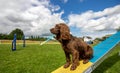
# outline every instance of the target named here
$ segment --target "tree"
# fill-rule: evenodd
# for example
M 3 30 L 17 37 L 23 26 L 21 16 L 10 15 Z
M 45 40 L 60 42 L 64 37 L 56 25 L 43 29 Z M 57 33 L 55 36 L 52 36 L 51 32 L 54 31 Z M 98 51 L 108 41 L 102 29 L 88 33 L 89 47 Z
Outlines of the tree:
M 13 31 L 9 34 L 9 39 L 13 39 L 14 38 L 14 34 L 18 35 L 17 36 L 17 39 L 20 40 L 22 39 L 24 34 L 22 30 L 17 28 L 15 30 L 11 30 Z
M 8 35 L 6 34 L 0 33 L 0 39 L 8 39 Z

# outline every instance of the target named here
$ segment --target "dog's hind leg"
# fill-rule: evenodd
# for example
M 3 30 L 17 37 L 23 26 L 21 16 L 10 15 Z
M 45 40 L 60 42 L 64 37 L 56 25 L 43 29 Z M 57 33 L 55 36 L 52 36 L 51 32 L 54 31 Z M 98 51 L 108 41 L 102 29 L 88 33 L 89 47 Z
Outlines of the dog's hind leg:
M 87 51 L 86 49 L 83 62 L 83 64 L 86 64 L 88 61 L 89 63 L 89 61 L 93 56 L 93 52 L 92 47 L 88 45 L 87 47 Z

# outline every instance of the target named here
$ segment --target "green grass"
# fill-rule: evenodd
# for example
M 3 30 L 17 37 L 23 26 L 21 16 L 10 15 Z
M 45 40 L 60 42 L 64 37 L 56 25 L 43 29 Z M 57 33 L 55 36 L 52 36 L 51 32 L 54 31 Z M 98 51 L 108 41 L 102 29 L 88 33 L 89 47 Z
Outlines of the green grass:
M 54 70 L 60 66 L 64 64 L 65 60 L 66 59 L 62 56 L 64 56 L 64 52 L 62 50 L 60 45 L 46 45 L 40 46 L 39 44 L 35 45 L 28 45 L 24 48 L 23 49 L 22 45 L 17 45 L 17 50 L 13 52 L 12 50 L 11 52 L 11 45 L 4 45 L 6 44 L 2 45 L 0 43 L 0 73 L 49 73 Z
M 65 63 L 65 58 L 63 50 L 62 50 L 60 45 L 58 44 L 48 44 L 50 45 L 46 44 L 41 46 L 39 44 L 29 45 L 28 45 L 24 48 L 23 49 L 22 45 L 17 45 L 17 50 L 15 51 L 11 51 L 11 45 L 9 44 L 0 44 L 0 73 L 49 73 L 56 69 Z M 100 66 L 95 69 L 96 70 L 92 72 L 94 73 L 116 73 L 120 72 L 120 56 L 118 56 L 118 51 L 120 51 L 120 45 L 118 46 L 116 46 L 114 50 L 110 55 Z

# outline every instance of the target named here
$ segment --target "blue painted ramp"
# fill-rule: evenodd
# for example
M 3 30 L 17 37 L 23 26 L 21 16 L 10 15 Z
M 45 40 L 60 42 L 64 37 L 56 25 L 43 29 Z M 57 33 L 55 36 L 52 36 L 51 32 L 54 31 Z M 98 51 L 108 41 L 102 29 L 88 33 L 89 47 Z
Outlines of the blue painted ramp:
M 117 44 L 120 42 L 120 32 L 117 32 L 117 33 L 111 36 L 107 39 L 97 45 L 93 48 L 94 50 L 94 56 L 90 61 L 94 63 L 96 62 L 109 51 Z

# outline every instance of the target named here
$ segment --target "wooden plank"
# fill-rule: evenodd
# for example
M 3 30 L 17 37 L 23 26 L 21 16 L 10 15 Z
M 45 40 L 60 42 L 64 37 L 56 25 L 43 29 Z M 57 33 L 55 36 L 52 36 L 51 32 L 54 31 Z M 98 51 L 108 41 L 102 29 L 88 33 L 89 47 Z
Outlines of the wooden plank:
M 88 68 L 93 65 L 92 64 L 91 62 L 86 63 L 88 64 L 83 64 L 83 61 L 80 61 L 80 65 L 76 68 L 76 70 L 71 71 L 70 68 L 71 66 L 65 69 L 66 68 L 62 68 L 64 67 L 62 66 L 51 73 L 82 73 Z

